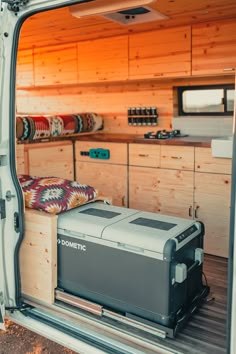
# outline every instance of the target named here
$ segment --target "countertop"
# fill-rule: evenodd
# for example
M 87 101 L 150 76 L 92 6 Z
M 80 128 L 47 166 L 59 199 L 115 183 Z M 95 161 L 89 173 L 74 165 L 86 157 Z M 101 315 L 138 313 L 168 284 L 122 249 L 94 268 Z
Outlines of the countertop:
M 142 135 L 122 134 L 97 133 L 93 134 L 80 136 L 78 134 L 77 137 L 72 140 L 87 141 L 109 142 L 124 143 L 136 143 L 149 144 L 170 145 L 186 146 L 205 147 L 211 147 L 211 141 L 213 137 L 191 136 L 182 137 L 169 139 L 144 139 Z

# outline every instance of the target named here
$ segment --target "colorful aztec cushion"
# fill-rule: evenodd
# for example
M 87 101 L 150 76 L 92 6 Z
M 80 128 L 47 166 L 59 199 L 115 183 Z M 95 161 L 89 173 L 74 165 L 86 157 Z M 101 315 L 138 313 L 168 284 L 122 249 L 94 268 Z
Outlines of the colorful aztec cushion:
M 89 132 L 99 130 L 103 128 L 103 118 L 95 113 L 81 113 L 79 114 L 62 115 L 48 116 L 16 116 L 16 135 L 18 140 L 35 140 L 44 138 L 55 137 L 84 132 Z
M 26 207 L 54 214 L 58 214 L 85 204 L 96 199 L 98 194 L 96 189 L 88 185 L 81 184 L 78 182 L 55 177 L 34 177 L 27 175 L 19 175 L 18 178 L 24 193 L 25 205 Z

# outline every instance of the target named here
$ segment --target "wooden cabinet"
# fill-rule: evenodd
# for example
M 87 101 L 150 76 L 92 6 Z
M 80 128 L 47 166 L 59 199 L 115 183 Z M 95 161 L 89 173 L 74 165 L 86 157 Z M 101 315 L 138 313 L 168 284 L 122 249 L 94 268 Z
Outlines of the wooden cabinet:
M 229 230 L 230 208 L 231 175 L 231 159 L 215 158 L 211 156 L 211 149 L 207 148 L 195 148 L 195 182 L 194 203 L 195 217 L 203 222 L 205 226 L 205 244 L 204 248 L 206 253 L 227 257 L 228 255 Z
M 71 44 L 69 45 L 53 46 L 46 48 L 35 49 L 34 54 L 34 69 L 35 85 L 46 85 L 73 84 L 78 82 L 77 57 L 77 48 L 76 44 Z
M 195 217 L 204 223 L 205 227 L 204 249 L 206 253 L 213 254 L 219 256 L 228 257 L 229 227 L 230 205 L 231 175 L 204 173 L 195 173 L 195 191 L 194 195 L 195 203 Z
M 129 179 L 129 207 L 152 212 L 187 218 L 194 218 L 203 222 L 205 226 L 205 252 L 220 256 L 227 257 L 228 253 L 230 202 L 231 178 L 231 159 L 212 158 L 211 148 L 200 148 L 165 145 L 159 146 L 160 150 L 160 159 L 157 165 L 157 155 L 156 146 L 153 144 L 151 150 L 149 145 L 135 144 L 130 144 L 129 150 L 130 154 Z
M 112 196 L 113 205 L 122 206 L 128 206 L 127 193 L 127 181 L 128 177 L 127 170 L 127 144 L 117 143 L 107 143 L 80 141 L 76 141 L 76 178 L 79 182 L 88 184 L 93 186 L 99 190 L 100 194 Z M 92 149 L 102 149 L 109 150 L 109 159 L 102 159 L 92 158 L 84 153 L 88 153 Z
M 151 78 L 160 77 L 178 77 L 189 76 L 191 72 L 191 30 L 190 26 L 185 26 L 172 29 L 166 29 L 149 32 L 130 35 L 129 54 L 129 78 L 132 79 Z
M 116 37 L 87 41 L 78 43 L 78 62 L 79 78 L 79 82 L 83 83 L 90 82 L 106 81 L 127 80 L 128 78 L 128 36 L 122 36 Z
M 129 169 L 129 207 L 131 208 L 181 217 L 188 218 L 192 211 L 193 199 L 193 172 L 176 170 L 150 168 L 130 166 Z
M 154 212 L 188 218 L 192 217 L 193 201 L 193 191 L 194 175 L 193 171 L 185 171 L 181 168 L 182 164 L 186 169 L 193 170 L 194 160 L 194 148 L 190 147 L 185 150 L 185 147 L 148 145 L 142 144 L 130 144 L 129 149 L 130 154 L 129 158 L 130 164 L 139 165 L 138 167 L 134 166 L 129 166 L 129 207 Z M 172 160 L 172 156 L 177 158 Z M 166 168 L 157 168 L 160 166 Z
M 226 20 L 228 21 L 213 22 L 195 25 L 193 25 L 192 32 L 192 75 L 223 74 L 221 73 L 233 72 L 229 69 L 236 69 L 236 24 L 235 20 Z
M 66 141 L 62 142 L 57 142 L 30 144 L 25 145 L 25 163 L 27 166 L 28 174 L 30 175 L 42 177 L 47 176 L 52 176 L 59 177 L 71 180 L 74 180 L 73 155 L 73 151 L 72 144 L 70 141 Z

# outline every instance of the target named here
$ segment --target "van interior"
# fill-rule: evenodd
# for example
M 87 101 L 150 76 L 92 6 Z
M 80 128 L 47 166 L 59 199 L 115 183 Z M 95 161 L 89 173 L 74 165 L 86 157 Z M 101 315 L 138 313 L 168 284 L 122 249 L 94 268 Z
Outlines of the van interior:
M 33 307 L 39 319 L 41 311 L 69 321 L 78 327 L 83 326 L 146 353 L 167 352 L 173 353 L 216 354 L 226 353 L 227 293 L 227 281 L 232 151 L 232 134 L 234 107 L 236 48 L 236 3 L 230 0 L 180 1 L 153 0 L 132 2 L 122 9 L 118 1 L 108 4 L 103 0 L 61 8 L 33 15 L 24 22 L 20 34 L 17 62 L 16 97 L 17 114 L 16 125 L 16 161 L 18 177 L 22 179 L 25 202 L 25 235 L 19 253 L 22 294 L 24 303 Z M 110 316 L 101 316 L 102 305 L 68 293 L 58 286 L 58 225 L 61 209 L 34 210 L 26 176 L 49 177 L 76 181 L 99 190 L 94 199 L 116 206 L 203 222 L 205 226 L 203 283 L 210 287 L 210 293 L 173 339 L 166 336 L 158 328 L 125 321 L 120 313 L 111 315 L 113 309 L 106 309 Z M 213 139 L 217 150 L 213 153 Z

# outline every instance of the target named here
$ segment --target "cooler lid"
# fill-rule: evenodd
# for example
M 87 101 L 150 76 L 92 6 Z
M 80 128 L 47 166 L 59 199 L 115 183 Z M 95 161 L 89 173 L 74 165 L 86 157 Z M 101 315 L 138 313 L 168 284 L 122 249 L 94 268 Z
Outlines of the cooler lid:
M 120 243 L 155 252 L 162 253 L 164 252 L 164 247 L 167 241 L 174 238 L 195 223 L 195 221 L 186 219 L 145 212 L 138 212 L 125 219 L 121 220 L 117 223 L 105 228 L 102 235 L 102 239 L 104 239 Z
M 62 229 L 66 231 L 70 232 L 87 235 L 99 238 L 101 238 L 103 230 L 107 227 L 117 222 L 130 216 L 139 213 L 135 210 L 118 207 L 97 203 L 90 203 L 62 214 L 58 215 L 58 229 Z

